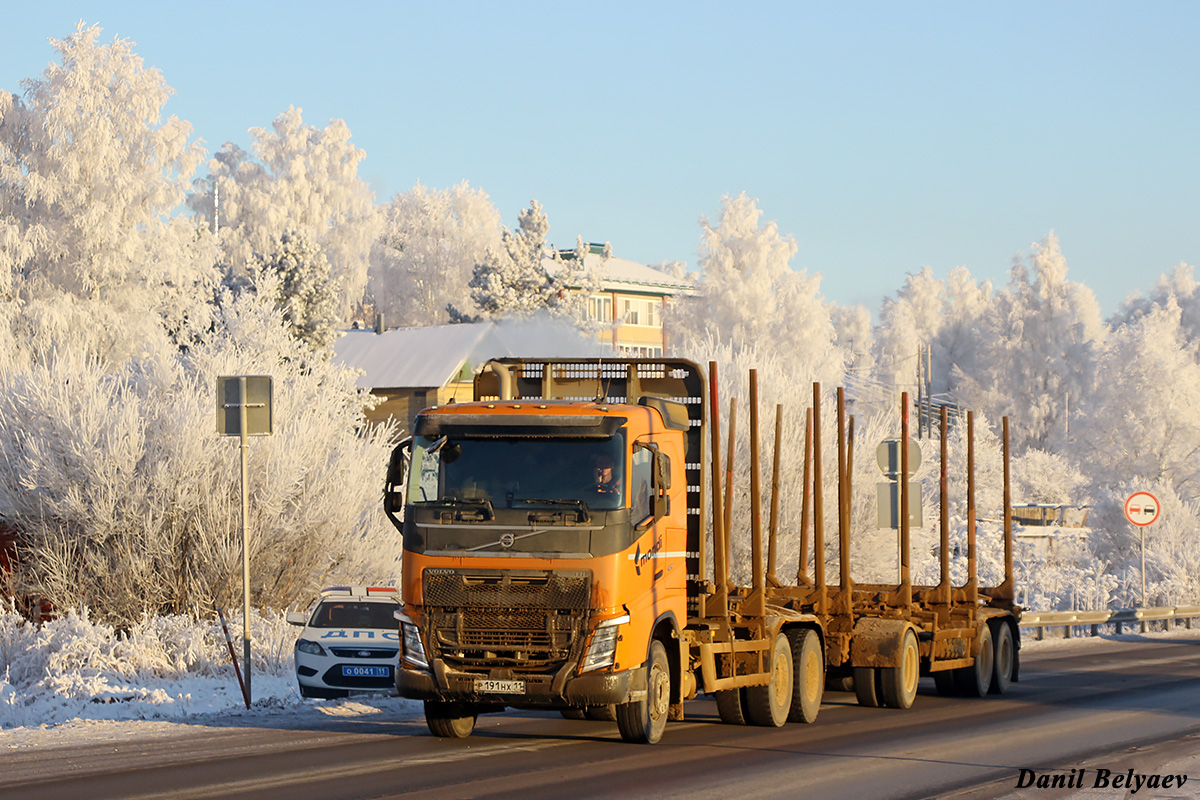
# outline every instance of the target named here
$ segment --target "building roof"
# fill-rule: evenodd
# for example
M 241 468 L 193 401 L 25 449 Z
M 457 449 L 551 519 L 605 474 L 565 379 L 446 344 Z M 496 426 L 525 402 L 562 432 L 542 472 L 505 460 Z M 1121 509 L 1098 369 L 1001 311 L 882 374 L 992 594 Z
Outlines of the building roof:
M 346 331 L 334 344 L 334 363 L 362 371 L 355 384 L 359 389 L 437 388 L 450 382 L 465 368 L 470 372 L 493 357 L 580 357 L 613 355 L 612 347 L 585 335 L 569 323 L 541 317 L 520 320 L 397 328 L 380 333 L 367 329 Z
M 492 323 L 475 323 L 399 328 L 377 333 L 373 329 L 350 330 L 334 342 L 334 363 L 363 371 L 356 381 L 357 388 L 429 388 L 443 386 L 460 370 L 463 364 L 485 339 L 494 327 Z
M 590 270 L 598 270 L 603 290 L 609 291 L 625 291 L 646 292 L 663 295 L 691 294 L 695 288 L 694 282 L 684 278 L 678 278 L 640 263 L 617 257 L 610 257 L 606 261 L 600 253 L 590 252 L 584 256 L 584 267 Z M 564 262 L 546 259 L 544 263 L 546 270 L 552 274 L 564 268 Z M 566 260 L 574 260 L 573 256 Z

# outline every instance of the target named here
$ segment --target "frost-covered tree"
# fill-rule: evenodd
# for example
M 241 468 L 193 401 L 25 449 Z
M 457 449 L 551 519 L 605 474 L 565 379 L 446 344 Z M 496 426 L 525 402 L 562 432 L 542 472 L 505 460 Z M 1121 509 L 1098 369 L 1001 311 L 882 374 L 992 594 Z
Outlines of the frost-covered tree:
M 269 254 L 260 255 L 252 269 L 253 280 L 258 291 L 274 301 L 294 335 L 315 351 L 325 350 L 337 336 L 336 324 L 338 304 L 342 295 L 340 281 L 331 278 L 329 264 L 323 251 L 303 233 L 286 231 Z
M 1108 322 L 1113 329 L 1123 324 L 1132 324 L 1172 301 L 1178 306 L 1181 330 L 1188 340 L 1200 340 L 1200 283 L 1196 280 L 1193 266 L 1181 262 L 1169 273 L 1161 275 L 1154 289 L 1146 297 L 1134 296 L 1127 300 Z
M 431 190 L 418 183 L 410 191 L 396 195 L 385 211 L 384 229 L 372 259 L 369 287 L 376 311 L 383 313 L 387 320 L 406 326 L 439 324 L 448 321 L 447 307 L 468 308 L 471 301 L 469 284 L 476 264 L 484 263 L 489 253 L 500 250 L 500 217 L 486 193 L 464 182 L 445 190 Z
M 1164 302 L 1113 331 L 1098 361 L 1096 388 L 1080 402 L 1078 419 L 1072 426 L 1073 450 L 1098 490 L 1122 478 L 1136 478 L 1168 486 L 1186 502 L 1200 502 L 1200 401 L 1200 340 L 1191 337 L 1184 326 L 1184 312 L 1173 295 Z
M 836 345 L 837 336 L 831 317 L 831 308 L 819 294 L 820 276 L 793 272 L 788 263 L 798 248 L 791 236 L 781 235 L 775 222 L 760 223 L 761 213 L 754 200 L 743 195 L 723 198 L 721 215 L 715 224 L 707 219 L 701 221 L 700 274 L 694 297 L 682 299 L 669 317 L 677 343 L 692 351 L 709 337 L 716 341 L 742 347 L 757 341 L 760 354 L 768 348 L 788 357 L 797 374 L 829 382 L 840 380 L 847 355 Z
M 99 44 L 100 28 L 80 23 L 72 35 L 51 42 L 60 58 L 35 79 L 25 79 L 21 97 L 0 90 L 0 297 L 21 301 L 20 319 L 32 335 L 91 337 L 93 357 L 119 359 L 158 335 L 163 327 L 185 341 L 194 325 L 208 321 L 204 309 L 216 279 L 212 267 L 215 253 L 187 221 L 173 215 L 202 156 L 200 145 L 188 141 L 191 125 L 162 113 L 172 91 L 157 68 L 146 68 L 128 39 Z
M 551 314 L 583 322 L 587 299 L 595 288 L 596 278 L 588 272 L 585 262 L 586 247 L 579 237 L 574 258 L 564 259 L 546 242 L 549 229 L 548 218 L 540 204 L 534 199 L 528 208 L 519 212 L 517 229 L 502 228 L 500 249 L 489 253 L 482 262 L 475 266 L 469 284 L 472 302 L 479 313 L 474 315 L 452 306 L 447 308 L 453 321 L 463 321 L 509 317 L 524 317 L 547 309 Z
M 252 155 L 227 142 L 209 163 L 210 175 L 195 182 L 195 191 L 188 204 L 207 227 L 219 227 L 224 262 L 235 276 L 245 276 L 258 253 L 270 252 L 274 242 L 288 229 L 302 234 L 321 248 L 330 263 L 333 277 L 342 283 L 343 295 L 340 299 L 339 316 L 344 321 L 363 297 L 366 287 L 370 251 L 381 230 L 381 220 L 370 187 L 356 174 L 365 152 L 352 144 L 349 127 L 340 119 L 332 120 L 323 130 L 303 123 L 301 110 L 293 107 L 276 118 L 271 129 L 252 128 Z M 218 212 L 218 225 L 214 225 L 214 212 Z
M 1090 394 L 1095 386 L 1095 359 L 1106 332 L 1094 293 L 1082 284 L 1067 279 L 1067 265 L 1053 231 L 1037 245 L 1028 260 L 1015 260 L 1006 289 L 998 294 L 991 311 L 982 324 L 977 367 L 964 375 L 957 392 L 964 406 L 985 410 L 995 417 L 1008 415 L 1019 423 L 1014 427 L 1014 445 L 1050 448 L 1066 435 L 1068 409 Z
M 975 369 L 983 321 L 991 310 L 991 283 L 976 284 L 966 269 L 961 267 L 951 270 L 946 280 L 935 279 L 931 268 L 927 267 L 918 273 L 910 273 L 895 298 L 888 298 L 883 305 L 875 338 L 876 378 L 882 385 L 900 391 L 916 392 L 917 386 L 917 365 L 921 350 L 927 347 L 930 363 L 930 385 L 933 395 L 954 394 L 961 374 L 972 374 Z
M 96 618 L 124 625 L 148 613 L 188 612 L 218 604 L 233 606 L 241 593 L 239 459 L 235 441 L 216 435 L 213 414 L 214 383 L 219 375 L 265 374 L 274 376 L 274 436 L 255 438 L 250 445 L 251 589 L 255 606 L 282 607 L 306 599 L 329 579 L 378 582 L 392 578 L 400 545 L 378 502 L 379 478 L 386 464 L 391 429 L 362 426 L 363 397 L 354 389 L 354 375 L 321 360 L 313 360 L 268 299 L 249 292 L 222 298 L 212 330 L 187 350 L 146 353 L 108 369 L 65 343 L 43 362 L 23 371 L 0 369 L 0 519 L 20 532 L 12 580 L 17 593 L 44 598 L 60 609 L 89 607 Z

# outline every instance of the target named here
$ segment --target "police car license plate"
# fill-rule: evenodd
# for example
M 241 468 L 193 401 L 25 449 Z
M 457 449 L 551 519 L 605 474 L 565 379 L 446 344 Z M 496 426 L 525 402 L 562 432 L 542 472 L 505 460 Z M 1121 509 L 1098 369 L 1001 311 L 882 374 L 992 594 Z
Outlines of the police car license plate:
M 389 671 L 387 667 L 377 666 L 360 666 L 342 665 L 342 677 L 381 677 L 385 678 L 389 676 Z
M 526 694 L 526 682 L 517 680 L 508 680 L 476 679 L 474 683 L 475 692 L 486 693 Z

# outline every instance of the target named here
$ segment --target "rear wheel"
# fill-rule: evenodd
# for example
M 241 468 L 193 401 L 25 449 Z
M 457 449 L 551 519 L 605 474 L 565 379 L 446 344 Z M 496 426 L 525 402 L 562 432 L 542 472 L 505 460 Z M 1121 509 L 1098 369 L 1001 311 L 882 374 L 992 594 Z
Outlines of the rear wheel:
M 443 738 L 467 738 L 472 733 L 476 723 L 476 714 L 474 709 L 461 704 L 426 700 L 424 704 L 427 725 L 433 735 Z
M 889 708 L 904 709 L 911 708 L 916 696 L 920 674 L 920 655 L 916 636 L 912 630 L 908 628 L 903 635 L 900 652 L 900 664 L 895 667 L 888 667 L 879 669 L 883 703 Z
M 718 691 L 714 693 L 718 712 L 721 721 L 727 724 L 735 724 L 740 725 L 747 724 L 748 713 L 745 689 L 735 689 Z
M 616 720 L 623 740 L 628 742 L 654 744 L 660 740 L 665 728 L 669 713 L 671 694 L 671 682 L 666 652 L 662 643 L 656 640 L 651 643 L 646 667 L 647 691 L 644 699 L 622 704 L 616 707 Z
M 993 643 L 990 629 L 987 624 L 981 624 L 977 642 L 978 651 L 973 665 L 954 670 L 956 687 L 961 694 L 970 697 L 982 697 L 987 694 L 992 680 L 993 666 Z
M 938 694 L 945 696 L 954 696 L 958 694 L 955 678 L 954 670 L 944 670 L 932 673 Z
M 993 672 L 989 690 L 993 694 L 1004 694 L 1010 689 L 1015 663 L 1015 650 L 1011 627 L 1002 620 L 993 631 L 994 641 L 994 655 Z
M 769 683 L 764 686 L 751 686 L 746 689 L 747 708 L 750 720 L 753 724 L 770 727 L 782 727 L 786 722 L 791 709 L 794 672 L 791 644 L 785 634 L 781 633 L 776 636 L 769 663 L 770 674 Z
M 826 670 L 826 679 L 825 690 L 829 691 L 850 692 L 854 691 L 853 684 L 853 670 L 845 667 L 834 668 L 834 670 Z
M 880 693 L 877 686 L 877 669 L 870 667 L 853 667 L 853 676 L 854 690 L 859 704 L 866 707 L 880 707 Z
M 791 647 L 793 666 L 793 689 L 790 712 L 788 718 L 791 722 L 811 723 L 815 721 L 820 710 L 825 684 L 824 658 L 818 633 L 810 629 L 794 629 L 787 631 L 787 636 Z

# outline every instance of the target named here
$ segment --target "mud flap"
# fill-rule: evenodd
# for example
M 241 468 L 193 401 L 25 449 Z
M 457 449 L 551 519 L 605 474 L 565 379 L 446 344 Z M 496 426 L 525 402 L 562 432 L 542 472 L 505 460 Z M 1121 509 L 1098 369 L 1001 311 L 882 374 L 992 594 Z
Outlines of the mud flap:
M 855 667 L 901 667 L 901 649 L 905 632 L 913 626 L 905 620 L 894 620 L 863 617 L 856 622 L 851 643 L 851 665 Z

